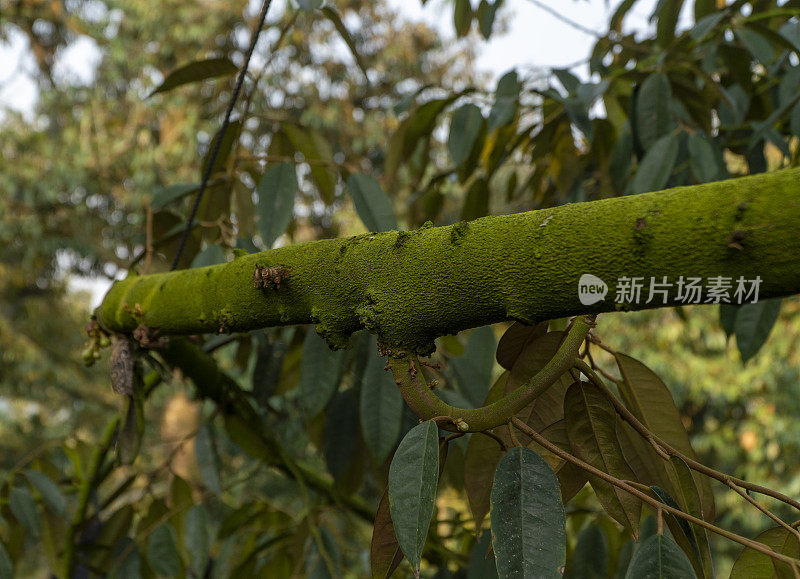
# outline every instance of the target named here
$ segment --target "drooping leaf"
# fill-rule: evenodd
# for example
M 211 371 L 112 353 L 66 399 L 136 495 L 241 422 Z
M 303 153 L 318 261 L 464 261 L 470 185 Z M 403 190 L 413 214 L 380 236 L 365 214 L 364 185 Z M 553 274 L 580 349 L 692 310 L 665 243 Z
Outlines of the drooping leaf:
M 381 464 L 385 461 L 400 438 L 403 418 L 403 400 L 390 372 L 384 371 L 383 359 L 376 355 L 374 347 L 369 349 L 369 355 L 367 365 L 363 375 L 360 394 L 360 422 L 364 440 L 376 463 Z M 375 337 L 370 341 L 374 345 Z
M 13 515 L 31 536 L 37 538 L 41 536 L 42 525 L 40 515 L 33 497 L 28 489 L 24 487 L 12 487 L 9 492 L 8 504 Z
M 323 454 L 329 471 L 337 481 L 344 475 L 354 458 L 354 454 L 358 446 L 358 412 L 358 394 L 355 389 L 351 388 L 337 394 L 331 401 L 326 413 L 323 435 Z
M 690 136 L 688 140 L 689 158 L 691 170 L 695 178 L 698 183 L 704 183 L 726 178 L 728 176 L 725 168 L 720 166 L 718 152 L 715 152 L 715 144 L 702 134 L 697 133 Z
M 642 147 L 645 151 L 649 151 L 660 139 L 672 132 L 676 125 L 670 106 L 670 101 L 672 93 L 668 77 L 664 73 L 656 72 L 648 76 L 642 84 L 637 94 L 635 104 L 635 132 Z
M 211 170 L 210 175 L 226 172 L 229 157 L 240 137 L 243 125 L 239 119 L 231 122 L 227 127 L 222 135 L 217 155 L 214 160 Z M 203 160 L 203 171 L 204 173 L 209 164 L 218 139 L 220 139 L 220 135 L 222 127 L 213 136 Z M 211 198 L 212 194 L 218 190 L 209 184 L 204 194 L 203 202 Z M 206 218 L 212 217 L 216 218 L 218 215 L 209 215 L 207 211 L 202 211 L 202 204 L 197 215 Z
M 492 131 L 505 125 L 511 122 L 516 112 L 518 99 L 521 86 L 519 82 L 517 73 L 514 69 L 503 75 L 499 80 L 495 93 L 495 100 L 490 112 L 488 120 L 488 130 Z
M 473 546 L 470 552 L 466 579 L 498 579 L 498 574 L 496 561 L 493 554 L 490 550 L 492 545 L 492 535 L 488 532 L 484 532 Z
M 454 25 L 457 37 L 464 37 L 469 31 L 473 16 L 471 4 L 471 0 L 455 0 L 454 15 Z
M 624 579 L 634 552 L 636 547 L 636 543 L 633 539 L 629 539 L 624 544 L 618 553 L 617 562 L 617 568 L 613 579 Z M 641 540 L 644 540 L 644 533 L 642 532 Z
M 171 524 L 165 522 L 158 525 L 149 536 L 147 543 L 147 560 L 151 568 L 158 573 L 170 577 L 175 577 L 179 576 L 183 565 L 178 551 L 176 534 L 174 529 Z
M 478 22 L 480 32 L 484 39 L 488 40 L 491 35 L 497 11 L 503 3 L 504 0 L 494 0 L 492 3 L 487 0 L 481 0 L 478 7 L 476 15 Z
M 455 164 L 459 165 L 468 159 L 475 146 L 477 138 L 480 134 L 485 121 L 479 108 L 473 104 L 465 104 L 456 110 L 453 114 L 451 122 L 447 145 L 451 156 Z
M 425 421 L 412 429 L 402 440 L 392 460 L 389 473 L 389 498 L 391 515 L 397 540 L 407 558 L 415 571 L 419 571 L 421 558 L 429 525 L 432 517 L 439 469 L 438 430 L 435 421 Z
M 700 41 L 704 39 L 711 31 L 727 14 L 723 11 L 716 12 L 708 14 L 699 19 L 691 30 L 689 35 L 695 40 Z
M 149 96 L 169 91 L 180 86 L 212 78 L 234 75 L 238 69 L 228 58 L 211 58 L 193 62 L 182 66 L 167 74 L 164 80 Z
M 151 204 L 152 210 L 157 210 L 177 200 L 197 191 L 199 187 L 199 183 L 180 183 L 167 186 L 154 188 L 153 193 L 153 198 Z
M 188 566 L 195 577 L 203 577 L 208 563 L 211 542 L 210 531 L 210 519 L 207 509 L 201 504 L 192 506 L 185 519 L 184 540 L 189 562 Z
M 678 156 L 679 148 L 679 139 L 677 135 L 666 135 L 653 144 L 647 152 L 638 167 L 631 186 L 631 192 L 635 194 L 660 190 L 664 188 L 668 181 Z
M 660 378 L 641 362 L 624 354 L 617 354 L 616 359 L 623 380 L 619 387 L 620 394 L 626 406 L 637 419 L 647 427 L 649 431 L 692 459 L 697 459 L 671 394 L 669 390 Z M 713 493 L 709 482 L 704 476 L 699 483 L 704 519 L 711 522 L 714 518 L 714 506 Z
M 567 391 L 564 402 L 564 410 L 568 435 L 575 455 L 596 468 L 623 480 L 638 480 L 625 458 L 616 433 L 616 413 L 611 403 L 597 387 L 590 383 L 575 382 Z M 638 537 L 638 530 L 641 511 L 641 501 L 597 476 L 589 475 L 589 480 L 601 504 L 608 514 L 631 532 L 634 538 Z
M 390 513 L 388 487 L 384 492 L 378 506 L 374 523 L 370 551 L 370 561 L 372 576 L 376 579 L 384 579 L 390 576 L 403 560 L 403 553 L 397 541 Z
M 331 21 L 345 43 L 347 45 L 357 64 L 363 73 L 368 82 L 367 67 L 363 59 L 352 36 L 343 22 L 339 14 L 333 6 L 323 6 L 322 13 Z
M 507 370 L 511 370 L 514 364 L 527 345 L 542 337 L 547 333 L 548 323 L 544 322 L 530 326 L 515 321 L 506 331 L 500 339 L 496 351 L 496 359 L 499 365 Z
M 515 447 L 506 453 L 497 468 L 491 495 L 491 525 L 499 577 L 560 578 L 566 555 L 566 520 L 557 478 L 545 461 L 534 451 L 521 447 Z
M 198 430 L 194 446 L 195 455 L 200 473 L 200 477 L 203 483 L 214 495 L 219 496 L 222 491 L 220 477 L 220 464 L 215 440 L 211 425 L 205 422 Z
M 484 326 L 474 330 L 470 335 L 462 357 L 450 359 L 450 366 L 456 378 L 461 392 L 474 407 L 478 407 L 487 396 L 492 372 L 496 342 L 491 326 Z
M 602 529 L 595 524 L 590 524 L 582 529 L 568 566 L 569 576 L 590 579 L 603 579 L 607 577 L 608 557 L 608 541 Z
M 766 341 L 779 315 L 781 304 L 781 299 L 760 300 L 754 303 L 745 303 L 739 307 L 735 318 L 734 331 L 738 348 L 743 362 L 746 362 L 756 354 Z
M 693 556 L 699 560 L 700 555 L 698 546 L 696 542 L 689 523 L 685 519 L 669 514 L 666 516 L 668 521 L 672 521 L 676 523 L 675 528 L 679 529 L 680 537 L 687 540 L 689 543 L 691 554 L 687 554 L 687 558 Z M 673 497 L 666 491 L 658 486 L 652 485 L 651 489 L 661 502 L 670 507 L 678 510 L 682 510 Z
M 657 534 L 642 541 L 635 553 L 628 568 L 626 579 L 687 579 L 696 577 L 689 560 L 671 538 L 661 534 Z
M 371 176 L 361 173 L 354 173 L 348 178 L 347 185 L 357 213 L 368 230 L 374 232 L 379 232 L 397 229 L 398 225 L 392 207 L 391 201 L 378 182 Z
M 293 147 L 302 154 L 309 163 L 309 169 L 323 201 L 327 204 L 333 203 L 337 179 L 337 172 L 330 166 L 333 162 L 333 154 L 329 144 L 320 133 L 312 129 L 289 123 L 282 123 L 281 128 L 282 133 L 286 136 Z
M 271 166 L 264 173 L 257 186 L 258 200 L 258 231 L 266 247 L 271 247 L 279 236 L 284 233 L 292 219 L 294 204 L 294 197 L 298 187 L 295 167 L 293 163 L 283 162 Z
M 465 221 L 473 220 L 488 215 L 489 211 L 489 200 L 490 192 L 487 180 L 483 178 L 477 178 L 471 184 L 466 193 L 465 199 L 461 215 L 461 219 Z
M 60 515 L 64 515 L 66 511 L 66 500 L 63 494 L 57 485 L 47 476 L 41 472 L 33 470 L 26 470 L 25 475 L 33 486 L 39 493 L 46 506 L 53 512 Z
M 790 567 L 785 563 L 774 560 L 769 556 L 749 548 L 744 548 L 735 562 L 729 579 L 748 579 L 777 576 L 781 579 L 791 579 L 795 576 Z M 776 527 L 767 530 L 758 535 L 754 540 L 767 546 L 776 552 L 794 558 L 800 558 L 800 543 L 795 535 L 783 527 Z
M 342 350 L 332 351 L 324 340 L 313 331 L 309 330 L 304 341 L 299 383 L 299 391 L 302 404 L 309 416 L 315 416 L 326 406 L 335 393 L 338 386 L 344 354 Z

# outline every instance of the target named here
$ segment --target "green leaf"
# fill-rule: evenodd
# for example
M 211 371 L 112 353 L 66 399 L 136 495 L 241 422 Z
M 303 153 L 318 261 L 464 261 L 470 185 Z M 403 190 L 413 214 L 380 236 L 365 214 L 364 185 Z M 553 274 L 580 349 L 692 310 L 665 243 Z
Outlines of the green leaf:
M 800 136 L 800 101 L 792 109 L 790 115 L 790 130 L 794 136 Z
M 696 455 L 692 447 L 669 389 L 657 375 L 641 362 L 624 354 L 616 354 L 616 360 L 623 381 L 619 385 L 619 392 L 626 406 L 652 433 L 692 459 L 696 459 Z M 714 520 L 714 505 L 713 494 L 708 478 L 702 477 L 699 485 L 704 519 L 710 521 Z
M 463 37 L 469 32 L 473 14 L 470 0 L 455 0 L 454 15 L 454 24 L 457 37 Z
M 597 387 L 590 383 L 575 382 L 567 391 L 564 402 L 564 410 L 568 435 L 575 455 L 596 468 L 623 480 L 638 480 L 625 458 L 616 433 L 616 413 L 611 403 Z M 613 518 L 627 529 L 637 539 L 641 508 L 640 500 L 598 477 L 590 475 L 589 480 L 604 510 Z
M 635 194 L 661 190 L 666 186 L 678 156 L 679 148 L 679 139 L 677 135 L 667 135 L 658 140 L 647 152 L 638 167 L 631 186 L 631 191 Z
M 258 231 L 266 247 L 271 247 L 280 235 L 284 233 L 292 219 L 294 206 L 294 197 L 298 187 L 295 165 L 287 161 L 270 166 L 264 173 L 259 182 L 256 190 L 258 194 Z
M 347 45 L 357 64 L 363 73 L 366 80 L 368 81 L 367 67 L 357 48 L 357 46 L 352 36 L 344 24 L 338 12 L 332 6 L 324 6 L 322 9 L 323 14 L 331 21 L 343 40 Z
M 323 410 L 335 393 L 339 383 L 342 364 L 344 357 L 343 351 L 331 351 L 324 339 L 318 335 L 310 328 L 306 336 L 303 347 L 299 383 L 300 402 L 311 418 Z
M 135 387 L 133 395 L 127 396 L 125 403 L 126 407 L 125 414 L 117 445 L 118 456 L 121 463 L 125 465 L 132 465 L 140 450 L 145 428 L 145 421 L 143 403 L 143 395 L 140 383 L 139 387 Z M 136 379 L 141 380 L 137 375 Z
M 521 354 L 529 344 L 542 337 L 547 333 L 548 323 L 544 322 L 533 325 L 528 325 L 518 322 L 514 322 L 505 332 L 500 339 L 497 348 L 495 357 L 499 365 L 507 370 L 511 370 L 514 364 Z
M 468 159 L 475 146 L 477 140 L 482 130 L 485 121 L 479 108 L 473 104 L 465 104 L 456 110 L 452 117 L 447 146 L 453 160 L 456 165 L 461 165 L 464 161 Z
M 369 355 L 360 390 L 360 422 L 364 440 L 376 463 L 381 464 L 385 461 L 400 438 L 403 418 L 403 399 L 390 372 L 384 371 L 384 360 L 375 354 L 375 339 L 373 335 Z
M 633 556 L 626 575 L 626 579 L 685 579 L 697 577 L 688 559 L 672 539 L 664 535 L 657 534 L 648 538 L 641 543 Z
M 473 220 L 488 215 L 489 211 L 489 199 L 490 193 L 487 180 L 483 178 L 477 178 L 472 183 L 466 193 L 461 215 L 461 219 L 465 221 Z
M 126 538 L 115 545 L 114 559 L 114 563 L 108 575 L 109 579 L 140 579 L 142 576 L 141 563 L 141 557 L 138 549 L 134 541 L 130 538 Z M 120 560 L 124 553 L 127 553 L 124 559 Z
M 153 198 L 151 204 L 152 210 L 158 210 L 174 201 L 196 192 L 199 188 L 199 183 L 180 183 L 167 186 L 154 188 L 153 193 Z
M 696 483 L 693 473 L 689 467 L 680 457 L 671 456 L 669 467 L 673 475 L 674 485 L 678 502 L 682 511 L 698 518 L 703 518 L 702 507 L 702 500 L 700 494 L 699 487 Z M 697 550 L 697 565 L 693 564 L 698 575 L 711 579 L 715 576 L 707 530 L 691 522 L 684 521 L 690 532 L 689 541 Z
M 670 513 L 666 516 L 668 521 L 673 520 L 676 524 L 676 528 L 680 530 L 680 536 L 688 540 L 690 551 L 698 560 L 700 556 L 699 549 L 689 524 L 685 519 L 675 516 Z M 655 485 L 651 485 L 651 489 L 661 502 L 670 507 L 678 510 L 682 510 L 673 497 L 665 490 Z M 684 552 L 688 557 L 690 555 Z
M 326 527 L 319 527 L 319 537 L 310 536 L 306 550 L 305 565 L 305 572 L 304 577 L 308 579 L 332 579 L 338 576 L 338 571 L 341 566 L 341 553 L 333 537 Z M 328 564 L 322 554 L 323 549 L 333 565 L 333 569 L 329 569 Z
M 392 180 L 400 166 L 410 158 L 423 139 L 428 139 L 436 124 L 437 117 L 444 109 L 448 105 L 463 93 L 457 93 L 447 98 L 430 100 L 410 112 L 408 117 L 400 125 L 391 138 L 384 166 L 385 174 Z
M 38 491 L 47 507 L 56 514 L 64 515 L 66 511 L 66 499 L 57 485 L 48 477 L 44 474 L 40 472 L 32 470 L 26 470 L 25 474 L 32 485 Z
M 670 106 L 672 93 L 669 80 L 665 74 L 656 72 L 649 75 L 642 84 L 636 96 L 635 107 L 635 128 L 637 137 L 643 149 L 648 152 L 657 141 L 674 130 L 676 125 Z
M 657 44 L 663 46 L 667 46 L 675 39 L 675 31 L 681 9 L 685 0 L 661 0 L 653 15 L 657 17 L 657 29 L 656 36 Z
M 241 134 L 242 123 L 239 119 L 231 122 L 227 127 L 222 137 L 218 152 L 211 170 L 210 175 L 227 172 L 227 163 L 234 146 L 238 141 Z M 222 128 L 220 128 L 214 135 L 212 139 L 209 143 L 208 149 L 204 157 L 202 166 L 204 172 L 211 161 L 211 157 Z M 215 189 L 210 184 L 205 191 L 202 203 L 208 203 Z M 216 218 L 219 214 L 206 214 L 205 216 L 201 206 L 197 214 L 209 218 Z
M 346 472 L 352 461 L 358 445 L 358 394 L 355 389 L 351 388 L 338 393 L 331 401 L 326 411 L 322 446 L 323 454 L 329 471 L 337 482 Z
M 12 487 L 9 492 L 9 506 L 13 515 L 20 523 L 30 535 L 36 538 L 40 537 L 42 528 L 40 515 L 33 497 L 28 489 L 23 487 Z
M 415 572 L 419 572 L 421 557 L 433 512 L 439 469 L 438 429 L 434 421 L 425 421 L 408 432 L 401 442 L 392 460 L 389 473 L 389 497 L 391 517 L 398 542 Z
M 227 258 L 223 247 L 217 244 L 211 244 L 193 258 L 191 265 L 192 268 L 204 267 L 227 262 Z
M 149 536 L 147 544 L 147 560 L 151 568 L 157 573 L 171 577 L 181 576 L 182 562 L 178 552 L 176 534 L 174 529 L 170 524 L 165 522 L 158 525 Z
M 620 32 L 622 28 L 622 24 L 626 15 L 631 9 L 637 0 L 623 0 L 619 5 L 610 19 L 609 30 L 613 30 Z
M 390 513 L 388 487 L 384 492 L 378 506 L 374 523 L 370 549 L 370 562 L 373 579 L 384 579 L 390 576 L 403 560 L 403 553 L 397 541 Z
M 397 229 L 398 225 L 392 207 L 391 201 L 378 182 L 371 176 L 361 173 L 354 173 L 348 178 L 347 185 L 357 213 L 368 230 L 372 232 L 380 232 Z
M 203 577 L 208 563 L 211 543 L 210 532 L 210 521 L 208 513 L 205 507 L 201 504 L 192 506 L 185 519 L 184 537 L 184 541 L 189 562 L 189 567 L 194 577 Z
M 14 570 L 13 565 L 7 552 L 2 542 L 0 542 L 0 579 L 14 579 Z
M 268 438 L 269 434 L 254 428 L 252 424 L 236 414 L 224 414 L 224 426 L 230 440 L 244 452 L 250 456 L 262 462 L 268 463 L 274 459 L 276 451 L 273 445 L 274 441 Z
M 735 322 L 738 311 L 738 306 L 722 303 L 719 308 L 719 317 L 721 326 L 725 332 L 727 337 L 729 337 L 735 333 Z
M 468 563 L 466 579 L 498 579 L 498 574 L 496 560 L 491 551 L 492 545 L 492 537 L 490 532 L 484 532 L 480 536 L 471 549 Z
M 720 21 L 728 15 L 725 11 L 716 12 L 708 14 L 699 19 L 690 31 L 690 35 L 694 40 L 699 41 L 703 40 Z
M 618 553 L 617 562 L 617 568 L 613 579 L 624 579 L 631 560 L 636 547 L 636 543 L 633 539 L 629 539 L 624 544 Z M 644 535 L 643 531 L 640 540 L 644 540 Z
M 689 136 L 688 143 L 690 167 L 695 178 L 698 183 L 705 183 L 727 178 L 728 177 L 726 169 L 720 166 L 719 159 L 721 153 L 715 149 L 713 142 L 704 135 L 697 133 Z
M 205 422 L 198 430 L 194 447 L 195 455 L 202 482 L 214 495 L 218 496 L 222 493 L 219 468 L 219 458 L 211 425 Z
M 579 577 L 583 579 L 602 579 L 607 577 L 606 571 L 608 566 L 608 542 L 604 533 L 597 524 L 591 524 L 583 528 L 579 536 L 568 567 L 568 573 L 570 577 Z
M 491 379 L 496 347 L 496 340 L 491 326 L 483 326 L 472 331 L 462 356 L 458 358 L 451 358 L 449 365 L 456 378 L 460 391 L 474 407 L 478 407 L 487 396 Z
M 327 141 L 315 130 L 285 122 L 281 126 L 281 130 L 291 143 L 294 148 L 300 152 L 309 163 L 309 169 L 323 201 L 327 204 L 333 203 L 338 174 L 328 165 L 333 162 L 333 154 Z
M 322 5 L 322 0 L 297 0 L 298 5 L 301 10 L 308 11 L 312 11 L 318 8 Z
M 149 96 L 169 91 L 183 85 L 208 79 L 213 78 L 233 75 L 238 71 L 237 67 L 227 58 L 212 58 L 210 59 L 200 60 L 182 66 L 169 73 L 164 80 Z
M 519 93 L 521 88 L 516 70 L 511 70 L 503 75 L 499 80 L 495 93 L 495 100 L 490 112 L 488 120 L 488 130 L 492 131 L 511 122 L 516 112 Z
M 751 303 L 746 303 L 740 306 L 736 315 L 734 326 L 734 331 L 738 348 L 740 352 L 743 363 L 747 361 L 757 353 L 766 341 L 779 315 L 781 304 L 781 299 L 769 299 Z
M 566 555 L 566 519 L 557 478 L 546 462 L 534 451 L 521 447 L 514 447 L 503 457 L 497 469 L 491 494 L 491 523 L 498 574 L 502 577 L 544 578 L 549 577 L 560 578 Z
M 796 577 L 787 563 L 775 561 L 769 556 L 748 548 L 744 548 L 735 562 L 729 579 L 740 579 L 771 578 L 776 576 L 782 579 L 788 579 Z M 800 558 L 800 545 L 795 535 L 783 527 L 776 527 L 767 530 L 758 535 L 754 540 L 767 546 L 776 552 L 794 558 Z
M 757 61 L 766 66 L 773 62 L 777 55 L 772 43 L 765 36 L 754 29 L 754 26 L 750 26 L 737 28 L 734 31 L 736 37 Z
M 480 32 L 484 39 L 488 40 L 491 35 L 497 11 L 502 5 L 504 0 L 495 0 L 493 3 L 486 0 L 481 0 L 476 14 L 479 25 Z

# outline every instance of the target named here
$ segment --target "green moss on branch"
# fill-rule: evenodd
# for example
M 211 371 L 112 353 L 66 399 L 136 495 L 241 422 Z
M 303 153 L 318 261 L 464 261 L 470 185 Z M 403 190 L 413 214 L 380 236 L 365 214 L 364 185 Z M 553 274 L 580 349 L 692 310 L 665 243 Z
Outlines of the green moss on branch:
M 570 205 L 507 216 L 494 216 L 445 227 L 429 227 L 407 233 L 391 232 L 301 244 L 240 257 L 226 264 L 162 274 L 134 276 L 113 285 L 96 314 L 105 330 L 130 333 L 141 322 L 168 335 L 245 330 L 287 324 L 316 323 L 318 332 L 336 347 L 346 346 L 349 334 L 363 327 L 378 335 L 383 343 L 427 354 L 436 337 L 511 318 L 529 323 L 573 314 L 617 310 L 613 294 L 589 308 L 579 303 L 577 287 L 580 276 L 588 272 L 610 283 L 623 276 L 676 280 L 681 276 L 762 278 L 760 297 L 775 297 L 800 292 L 800 170 L 788 170 L 692 187 Z M 258 266 L 284 272 L 280 283 L 254 287 L 253 276 Z M 659 300 L 628 305 L 627 310 L 678 304 L 673 291 L 666 305 Z M 144 315 L 135 314 L 138 303 Z

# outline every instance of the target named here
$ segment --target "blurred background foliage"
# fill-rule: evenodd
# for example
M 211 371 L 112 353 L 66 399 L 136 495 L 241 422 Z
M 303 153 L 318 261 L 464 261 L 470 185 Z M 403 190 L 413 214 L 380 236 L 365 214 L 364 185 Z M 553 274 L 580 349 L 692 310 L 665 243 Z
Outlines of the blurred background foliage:
M 145 273 L 167 270 L 251 32 L 257 8 L 238 1 L 1 0 L 0 41 L 23 37 L 36 63 L 38 101 L 31 115 L 5 111 L 0 127 L 0 389 L 0 467 L 5 472 L 0 497 L 0 570 L 11 564 L 20 576 L 108 575 L 327 576 L 334 567 L 349 577 L 369 575 L 371 518 L 385 485 L 391 451 L 416 420 L 398 398 L 376 401 L 373 385 L 389 380 L 374 355 L 374 340 L 362 334 L 346 352 L 330 352 L 309 328 L 268 329 L 245 335 L 197 337 L 237 382 L 263 427 L 276 433 L 289 454 L 332 481 L 331 493 L 306 492 L 294 480 L 243 453 L 248 437 L 225 426 L 214 402 L 198 400 L 192 383 L 175 371 L 146 401 L 140 451 L 133 462 L 122 457 L 107 426 L 123 405 L 109 389 L 106 359 L 87 370 L 80 362 L 89 297 L 67 291 L 69 276 L 116 277 L 129 270 Z M 482 39 L 501 32 L 514 10 L 499 0 L 456 0 L 444 9 L 461 41 L 449 42 L 431 27 L 405 21 L 383 1 L 303 1 L 273 6 L 181 267 L 221 263 L 237 248 L 251 250 L 396 226 L 404 229 L 653 190 L 797 165 L 800 129 L 800 1 L 661 0 L 653 14 L 654 34 L 623 33 L 623 20 L 636 1 L 622 1 L 589 56 L 590 80 L 585 82 L 566 70 L 509 71 L 494 85 L 472 65 Z M 644 361 L 669 384 L 703 463 L 797 496 L 800 491 L 798 412 L 800 301 L 788 298 L 763 350 L 745 364 L 720 324 L 717 306 L 601 316 L 598 332 L 607 343 Z M 425 576 L 475 576 L 480 549 L 463 492 L 464 439 L 451 447 L 423 568 Z M 464 405 L 479 405 L 498 369 L 492 352 L 504 326 L 439 341 L 444 394 Z M 568 506 L 571 550 L 590 544 L 599 524 L 615 570 L 624 535 L 584 490 Z M 716 513 L 721 525 L 751 536 L 769 525 L 734 496 L 719 490 Z M 58 59 L 75 42 L 90 40 L 100 58 L 89 84 L 59 72 Z M 739 550 L 733 544 L 714 541 L 719 573 L 730 567 Z M 200 62 L 184 86 L 165 90 L 170 71 Z M 676 30 L 680 9 L 693 11 L 694 27 Z M 334 506 L 343 495 L 357 497 L 364 509 Z M 368 404 L 388 409 L 388 417 L 375 423 Z M 279 184 L 287 163 L 297 186 Z

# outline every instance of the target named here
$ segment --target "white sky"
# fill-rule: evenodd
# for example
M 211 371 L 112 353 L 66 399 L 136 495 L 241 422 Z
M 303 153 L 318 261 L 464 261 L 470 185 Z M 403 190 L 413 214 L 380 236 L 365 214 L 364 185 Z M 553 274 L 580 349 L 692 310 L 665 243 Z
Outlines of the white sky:
M 567 18 L 601 34 L 620 0 L 506 0 L 501 12 L 507 19 L 509 26 L 508 33 L 502 36 L 494 36 L 487 42 L 475 35 L 475 41 L 479 42 L 477 64 L 479 69 L 498 77 L 513 67 L 563 68 L 586 59 L 594 43 L 594 38 L 560 20 L 537 4 L 548 6 Z M 0 109 L 6 107 L 26 112 L 31 110 L 36 100 L 36 90 L 25 71 L 33 70 L 34 64 L 25 50 L 25 38 L 20 34 L 12 34 L 10 44 L 0 44 Z M 429 0 L 424 7 L 419 0 L 387 0 L 409 19 L 422 20 L 434 26 L 447 38 L 453 38 L 452 5 L 444 0 Z M 91 82 L 92 72 L 98 61 L 97 53 L 92 41 L 84 39 L 77 42 L 60 56 L 55 72 L 59 75 L 73 76 L 85 82 Z M 657 0 L 639 0 L 627 16 L 626 29 L 643 30 L 648 27 L 648 18 Z M 109 283 L 92 280 L 74 280 L 74 289 L 89 289 L 93 294 L 95 305 L 99 303 Z M 570 69 L 582 79 L 588 78 L 588 66 L 584 64 Z M 687 3 L 683 13 L 685 26 L 690 14 L 691 3 Z

